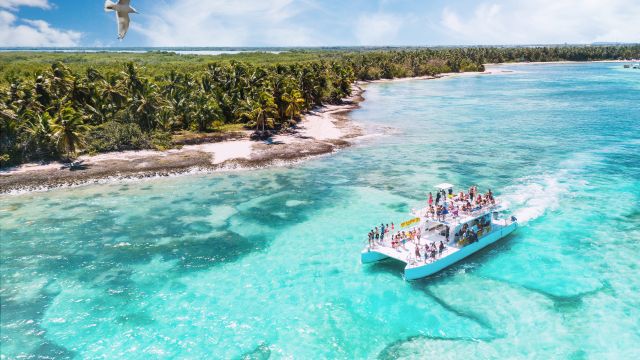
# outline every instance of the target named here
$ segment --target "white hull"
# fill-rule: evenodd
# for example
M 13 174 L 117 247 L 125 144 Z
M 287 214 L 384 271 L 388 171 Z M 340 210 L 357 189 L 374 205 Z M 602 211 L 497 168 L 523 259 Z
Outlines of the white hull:
M 478 241 L 460 248 L 454 251 L 448 251 L 440 258 L 432 262 L 420 265 L 420 262 L 409 262 L 405 259 L 399 256 L 395 250 L 385 247 L 379 247 L 371 249 L 365 249 L 361 254 L 361 259 L 362 263 L 369 263 L 374 262 L 388 258 L 393 258 L 407 263 L 405 270 L 405 280 L 413 280 L 429 276 L 438 272 L 448 267 L 508 235 L 514 231 L 517 227 L 517 222 L 513 222 L 507 225 L 503 225 L 494 231 L 479 239 Z

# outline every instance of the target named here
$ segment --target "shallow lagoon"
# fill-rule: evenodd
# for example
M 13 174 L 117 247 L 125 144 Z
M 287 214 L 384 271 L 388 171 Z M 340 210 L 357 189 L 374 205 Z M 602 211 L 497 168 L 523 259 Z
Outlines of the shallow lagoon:
M 431 355 L 446 358 L 542 357 L 559 358 L 634 358 L 640 356 L 640 268 L 640 74 L 611 63 L 510 66 L 496 68 L 515 72 L 424 81 L 369 84 L 362 107 L 353 113 L 354 120 L 382 135 L 366 137 L 352 148 L 291 167 L 90 186 L 0 198 L 1 256 L 1 340 L 3 356 L 109 358 L 189 357 L 240 358 L 423 358 Z M 432 278 L 408 283 L 401 278 L 402 266 L 391 261 L 363 267 L 358 261 L 368 228 L 382 221 L 400 223 L 411 208 L 421 205 L 426 191 L 443 180 L 466 187 L 474 183 L 504 196 L 524 225 L 511 237 Z

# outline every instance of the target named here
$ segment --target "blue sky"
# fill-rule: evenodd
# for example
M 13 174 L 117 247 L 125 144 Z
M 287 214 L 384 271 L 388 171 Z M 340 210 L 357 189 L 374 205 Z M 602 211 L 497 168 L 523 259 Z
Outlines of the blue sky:
M 117 41 L 115 15 L 103 11 L 103 0 L 0 0 L 0 46 L 259 46 L 336 46 L 359 45 L 432 45 L 539 44 L 610 42 L 640 42 L 640 8 L 635 0 L 432 0 L 428 1 L 410 0 L 145 0 L 132 0 L 132 4 L 141 14 L 132 14 L 132 25 L 124 42 Z

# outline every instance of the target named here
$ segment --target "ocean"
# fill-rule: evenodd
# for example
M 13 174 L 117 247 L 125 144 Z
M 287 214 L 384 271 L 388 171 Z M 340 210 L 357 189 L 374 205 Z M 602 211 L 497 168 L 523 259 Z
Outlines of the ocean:
M 640 73 L 616 63 L 509 65 L 491 68 L 494 74 L 368 84 L 362 106 L 350 115 L 369 132 L 352 147 L 298 164 L 274 168 L 103 184 L 0 197 L 1 353 L 4 358 L 229 358 L 272 359 L 407 358 L 476 359 L 488 358 L 631 359 L 640 355 Z M 434 185 L 446 181 L 464 189 L 476 184 L 482 193 L 489 188 L 507 204 L 520 222 L 517 232 L 433 277 L 410 282 L 403 280 L 403 264 L 392 261 L 363 265 L 358 260 L 369 230 L 382 222 L 398 224 L 410 218 L 409 210 L 423 206 Z

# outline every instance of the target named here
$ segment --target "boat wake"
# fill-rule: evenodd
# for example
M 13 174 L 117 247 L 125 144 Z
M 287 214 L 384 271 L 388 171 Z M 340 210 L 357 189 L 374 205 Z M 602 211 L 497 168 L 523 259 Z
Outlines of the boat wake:
M 511 186 L 504 189 L 504 195 L 500 196 L 504 204 L 511 209 L 518 220 L 520 224 L 525 224 L 545 214 L 545 212 L 554 210 L 558 208 L 561 196 L 569 191 L 569 185 L 560 180 L 561 176 L 552 175 L 537 176 L 524 178 L 517 184 Z

